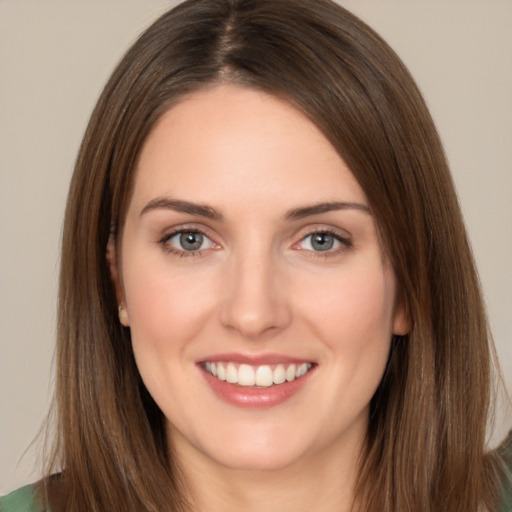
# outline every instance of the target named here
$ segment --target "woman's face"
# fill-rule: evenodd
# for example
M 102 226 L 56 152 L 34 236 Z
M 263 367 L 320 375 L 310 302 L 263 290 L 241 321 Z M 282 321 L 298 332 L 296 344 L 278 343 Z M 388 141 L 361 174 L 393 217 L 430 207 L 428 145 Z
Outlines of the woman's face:
M 120 245 L 120 269 L 112 268 L 122 304 L 121 323 L 130 327 L 136 363 L 146 386 L 167 419 L 169 438 L 178 455 L 234 468 L 275 469 L 318 458 L 355 457 L 367 430 L 369 404 L 385 369 L 393 333 L 406 333 L 408 320 L 396 304 L 396 285 L 393 271 L 382 249 L 364 192 L 349 169 L 317 127 L 296 109 L 276 97 L 252 89 L 225 85 L 194 93 L 163 115 L 143 147 Z

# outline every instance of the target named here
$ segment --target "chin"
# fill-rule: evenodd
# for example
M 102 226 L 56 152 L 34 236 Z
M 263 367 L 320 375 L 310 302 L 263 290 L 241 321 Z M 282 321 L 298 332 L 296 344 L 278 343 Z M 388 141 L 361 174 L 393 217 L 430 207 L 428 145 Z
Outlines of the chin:
M 219 432 L 215 427 L 208 429 L 208 435 L 203 431 L 184 437 L 182 433 L 171 427 L 168 434 L 175 453 L 178 458 L 184 460 L 194 459 L 226 469 L 248 471 L 277 471 L 296 465 L 302 458 L 307 457 L 308 448 L 312 443 L 295 431 L 291 436 L 289 429 L 274 425 L 248 425 L 238 424 L 235 428 L 226 430 L 222 427 Z
M 305 455 L 294 450 L 286 451 L 281 448 L 273 446 L 269 446 L 265 448 L 251 449 L 247 447 L 244 449 L 232 449 L 218 453 L 204 453 L 219 465 L 231 470 L 250 471 L 279 471 L 294 466 Z

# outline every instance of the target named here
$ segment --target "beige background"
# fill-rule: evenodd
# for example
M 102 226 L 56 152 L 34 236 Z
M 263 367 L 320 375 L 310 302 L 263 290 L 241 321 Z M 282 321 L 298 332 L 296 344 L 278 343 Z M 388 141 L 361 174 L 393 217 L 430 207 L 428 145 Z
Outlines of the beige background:
M 20 458 L 38 431 L 51 395 L 51 366 L 53 347 L 59 239 L 66 191 L 76 152 L 90 111 L 112 67 L 140 31 L 172 2 L 158 0 L 0 0 L 0 493 L 37 478 L 33 448 Z M 512 0 L 349 0 L 342 2 L 380 32 L 406 61 L 426 96 L 446 146 L 472 240 L 488 304 L 491 323 L 508 384 L 512 390 Z

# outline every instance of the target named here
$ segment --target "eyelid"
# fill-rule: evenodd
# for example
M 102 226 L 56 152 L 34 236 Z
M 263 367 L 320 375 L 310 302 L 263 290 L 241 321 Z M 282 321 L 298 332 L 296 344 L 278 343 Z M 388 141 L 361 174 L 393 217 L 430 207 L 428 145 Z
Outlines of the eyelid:
M 297 231 L 293 237 L 296 241 L 292 244 L 291 248 L 295 250 L 300 250 L 314 257 L 324 257 L 334 256 L 352 248 L 353 244 L 351 235 L 346 230 L 329 225 L 321 224 L 306 226 Z M 179 225 L 168 228 L 162 235 L 158 237 L 157 242 L 160 245 L 167 251 L 180 257 L 195 256 L 205 256 L 208 251 L 220 249 L 222 245 L 216 241 L 217 236 L 210 234 L 211 230 L 206 226 L 191 223 Z M 172 246 L 167 242 L 173 237 L 179 234 L 188 232 L 198 233 L 210 240 L 211 246 L 203 249 L 189 251 Z M 319 251 L 299 247 L 307 238 L 316 234 L 326 234 L 334 237 L 340 246 L 336 248 Z
M 321 225 L 316 226 L 309 226 L 300 230 L 296 236 L 300 239 L 292 244 L 292 249 L 299 250 L 309 253 L 311 256 L 326 257 L 333 256 L 342 252 L 344 252 L 352 248 L 353 244 L 350 234 L 343 230 L 331 226 Z M 334 237 L 337 242 L 339 242 L 340 246 L 336 248 L 323 251 L 315 251 L 311 249 L 306 249 L 299 247 L 307 238 L 317 234 L 326 234 Z
M 319 233 L 326 233 L 331 234 L 337 238 L 343 241 L 350 242 L 352 241 L 352 234 L 347 230 L 331 224 L 327 223 L 317 223 L 319 222 L 302 226 L 301 228 L 296 230 L 292 238 L 301 240 L 309 235 Z
M 207 248 L 211 248 L 214 244 L 214 243 L 208 236 L 203 233 L 198 231 L 186 230 L 180 230 L 176 232 L 165 237 L 165 241 L 169 242 L 174 239 L 182 236 L 191 234 L 196 235 L 200 235 L 202 239 L 202 246 L 205 242 L 210 246 L 205 248 Z M 185 252 L 195 252 L 191 250 L 187 251 L 185 248 Z M 206 249 L 202 248 L 204 249 L 197 249 L 198 251 Z
M 213 250 L 220 248 L 220 245 L 209 232 L 210 230 L 204 226 L 200 226 L 196 225 L 179 225 L 169 229 L 162 235 L 157 238 L 157 243 L 162 246 L 164 250 L 177 256 L 182 257 L 203 256 L 206 251 Z M 174 246 L 168 243 L 172 238 L 183 233 L 197 233 L 209 240 L 211 245 L 206 248 L 189 251 Z

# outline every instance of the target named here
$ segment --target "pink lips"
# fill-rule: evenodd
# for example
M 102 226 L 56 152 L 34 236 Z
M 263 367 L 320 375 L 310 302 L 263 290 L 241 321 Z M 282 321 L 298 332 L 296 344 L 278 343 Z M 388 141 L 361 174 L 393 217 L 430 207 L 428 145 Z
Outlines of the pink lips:
M 223 362 L 228 361 L 237 364 L 246 364 L 254 366 L 285 364 L 299 364 L 312 362 L 308 360 L 275 354 L 253 355 L 230 353 L 212 355 L 199 362 L 198 365 L 207 384 L 218 397 L 229 404 L 242 408 L 264 408 L 278 405 L 286 401 L 299 392 L 306 384 L 314 367 L 303 376 L 289 382 L 285 382 L 267 387 L 246 387 L 220 380 L 209 373 L 204 368 L 204 362 Z

